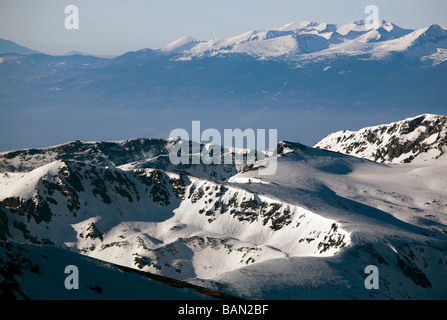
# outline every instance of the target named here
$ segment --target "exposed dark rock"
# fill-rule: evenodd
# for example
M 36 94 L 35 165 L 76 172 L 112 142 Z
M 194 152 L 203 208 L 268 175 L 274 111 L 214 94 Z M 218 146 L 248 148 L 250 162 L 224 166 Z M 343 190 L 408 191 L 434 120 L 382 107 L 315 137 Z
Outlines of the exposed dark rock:
M 97 239 L 98 237 L 102 242 L 103 240 L 103 235 L 96 226 L 92 221 L 92 224 L 91 222 L 86 230 L 87 232 L 84 237 L 86 238 L 90 238 L 93 240 Z
M 18 197 L 9 197 L 4 199 L 0 201 L 0 207 L 4 207 L 9 208 L 14 210 L 14 212 L 20 215 L 26 216 L 29 222 L 33 217 L 37 224 L 44 222 L 50 222 L 52 218 L 52 212 L 48 204 L 44 199 L 39 196 L 35 196 L 37 197 L 31 199 L 25 200 Z
M 342 148 L 339 151 L 343 153 L 355 156 L 361 156 L 377 162 L 392 162 L 399 158 L 401 163 L 409 163 L 419 156 L 433 149 L 439 153 L 438 157 L 447 152 L 447 116 L 434 116 L 422 115 L 418 117 L 386 125 L 382 125 L 377 127 L 367 128 L 349 135 L 345 135 L 344 132 L 338 132 L 330 135 L 317 144 L 318 147 L 329 150 L 333 150 L 342 144 Z M 331 138 L 332 135 L 338 136 L 335 140 L 338 146 L 332 146 L 334 142 L 328 144 L 324 141 Z M 368 148 L 376 148 L 372 153 L 367 155 L 361 154 Z

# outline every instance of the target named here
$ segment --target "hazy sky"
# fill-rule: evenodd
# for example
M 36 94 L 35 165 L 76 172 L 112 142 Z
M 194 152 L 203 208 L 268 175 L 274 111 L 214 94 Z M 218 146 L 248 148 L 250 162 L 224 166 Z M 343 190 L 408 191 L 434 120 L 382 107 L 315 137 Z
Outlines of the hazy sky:
M 367 5 L 375 5 L 379 8 L 380 18 L 390 21 L 402 27 L 415 29 L 436 23 L 447 27 L 447 0 L 308 0 L 304 1 L 298 0 L 65 0 L 0 0 L 0 37 L 42 52 L 53 54 L 63 54 L 69 51 L 78 50 L 93 54 L 121 54 L 128 51 L 149 48 L 157 49 L 182 36 L 187 35 L 203 40 L 219 37 L 227 37 L 237 35 L 250 30 L 281 26 L 294 21 L 310 21 L 340 24 L 347 23 L 368 17 L 364 12 Z M 79 30 L 66 30 L 64 24 L 67 15 L 63 12 L 67 5 L 76 5 L 79 10 Z

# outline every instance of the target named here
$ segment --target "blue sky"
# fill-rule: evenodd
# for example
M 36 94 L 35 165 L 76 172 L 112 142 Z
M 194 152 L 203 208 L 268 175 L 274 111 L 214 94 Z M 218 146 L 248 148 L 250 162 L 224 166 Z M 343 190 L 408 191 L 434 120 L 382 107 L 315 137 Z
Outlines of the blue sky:
M 368 17 L 364 12 L 366 5 L 375 5 L 379 8 L 380 18 L 390 21 L 402 27 L 415 29 L 436 23 L 447 27 L 447 0 L 412 0 L 395 0 L 391 1 L 379 0 L 244 0 L 126 0 L 40 0 L 36 1 L 22 0 L 0 0 L 0 37 L 48 54 L 63 54 L 69 51 L 78 50 L 93 54 L 119 54 L 144 48 L 160 48 L 183 35 L 187 35 L 203 40 L 219 37 L 227 37 L 237 35 L 250 30 L 281 26 L 294 21 L 310 21 L 340 24 L 347 23 Z M 65 30 L 64 23 L 66 16 L 64 10 L 66 5 L 75 5 L 79 8 L 80 24 L 79 30 Z

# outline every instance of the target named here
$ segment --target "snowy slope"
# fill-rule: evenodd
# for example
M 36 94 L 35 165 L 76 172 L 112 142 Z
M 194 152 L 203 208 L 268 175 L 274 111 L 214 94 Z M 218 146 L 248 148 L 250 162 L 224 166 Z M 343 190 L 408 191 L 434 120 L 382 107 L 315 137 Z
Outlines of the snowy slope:
M 392 23 L 381 20 L 377 29 L 367 29 L 364 21 L 360 20 L 349 24 L 339 25 L 311 22 L 294 22 L 278 28 L 251 31 L 229 38 L 217 38 L 206 41 L 201 41 L 188 37 L 183 37 L 165 47 L 160 50 L 166 54 L 179 54 L 175 59 L 182 60 L 189 60 L 196 58 L 223 56 L 230 54 L 244 54 L 261 59 L 285 59 L 289 61 L 295 61 L 308 62 L 340 56 L 367 56 L 371 59 L 385 59 L 394 54 L 404 53 L 410 58 L 423 61 L 433 60 L 434 63 L 439 63 L 440 57 L 429 58 L 434 54 L 445 56 L 443 50 L 447 49 L 447 30 L 437 25 L 433 25 L 416 30 L 403 29 Z
M 3 172 L 0 176 L 0 239 L 29 244 L 59 247 L 108 262 L 135 269 L 164 275 L 246 298 L 268 299 L 323 298 L 370 298 L 393 299 L 436 298 L 445 297 L 446 279 L 442 277 L 447 261 L 447 241 L 446 164 L 442 162 L 429 164 L 391 166 L 289 142 L 279 142 L 277 149 L 278 170 L 271 176 L 261 176 L 257 170 L 266 164 L 262 160 L 253 167 L 237 172 L 226 181 L 212 180 L 182 172 L 172 172 L 138 165 L 130 148 L 123 158 L 121 150 L 130 141 L 109 143 L 78 143 L 73 152 L 73 160 L 66 160 L 70 153 L 54 153 L 72 144 L 43 149 L 17 151 L 2 154 L 8 168 L 28 168 L 21 172 Z M 381 272 L 379 292 L 366 290 L 363 284 L 365 266 L 375 264 Z M 131 140 L 137 152 L 144 140 Z M 30 159 L 35 169 L 25 166 L 24 159 Z M 123 159 L 132 159 L 127 165 Z
M 337 26 L 324 23 L 306 22 L 294 22 L 278 28 L 262 30 L 254 30 L 229 38 L 217 38 L 207 41 L 202 41 L 188 50 L 183 51 L 179 59 L 184 60 L 195 58 L 228 54 L 235 53 L 244 54 L 265 59 L 285 56 L 289 58 L 294 55 L 319 51 L 328 48 L 331 44 L 341 42 L 340 34 L 337 31 Z M 348 31 L 346 27 L 340 25 L 341 30 L 348 34 L 353 28 Z M 364 26 L 359 28 L 359 33 L 367 32 Z
M 0 237 L 17 241 L 60 246 L 107 261 L 152 272 L 161 273 L 181 279 L 194 277 L 207 278 L 253 263 L 277 257 L 309 255 L 333 255 L 349 242 L 349 235 L 340 228 L 332 220 L 323 218 L 296 205 L 291 205 L 265 196 L 261 196 L 236 188 L 226 187 L 220 183 L 154 169 L 141 169 L 133 171 L 124 171 L 110 167 L 95 166 L 81 162 L 68 162 L 56 161 L 27 173 L 4 173 L 1 181 L 0 204 L 3 216 L 8 222 Z
M 238 269 L 213 278 L 221 289 L 249 298 L 283 299 L 285 291 L 287 299 L 444 299 L 447 293 L 445 274 L 447 266 L 446 234 L 447 228 L 445 192 L 447 188 L 446 165 L 407 165 L 391 166 L 367 161 L 283 141 L 279 146 L 285 151 L 278 159 L 278 172 L 273 176 L 261 177 L 254 171 L 240 173 L 232 178 L 253 192 L 268 192 L 273 196 L 301 205 L 324 217 L 337 221 L 350 235 L 351 242 L 348 247 L 332 257 L 291 257 L 272 260 Z M 366 276 L 364 272 L 366 265 L 376 265 L 380 273 L 379 290 L 366 290 L 364 284 Z M 261 180 L 276 187 L 268 189 L 267 184 L 247 183 L 247 179 Z
M 188 50 L 195 46 L 200 41 L 194 38 L 186 36 L 183 36 L 178 39 L 170 43 L 164 47 L 160 49 L 163 53 L 167 54 L 171 54 L 178 53 L 183 51 Z
M 444 158 L 447 150 L 447 116 L 426 114 L 389 124 L 365 128 L 355 132 L 346 130 L 330 134 L 315 145 L 315 147 L 347 154 L 379 162 L 392 163 L 419 163 L 439 158 Z

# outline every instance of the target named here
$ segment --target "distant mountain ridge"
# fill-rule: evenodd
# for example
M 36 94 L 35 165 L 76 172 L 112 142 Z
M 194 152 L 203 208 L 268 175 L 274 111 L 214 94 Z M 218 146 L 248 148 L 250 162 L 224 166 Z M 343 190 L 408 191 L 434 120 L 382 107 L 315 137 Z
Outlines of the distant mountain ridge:
M 269 29 L 249 31 L 229 38 L 216 38 L 209 40 L 200 40 L 187 36 L 183 36 L 178 39 L 159 49 L 143 49 L 138 51 L 151 51 L 170 56 L 176 56 L 175 59 L 186 60 L 232 54 L 244 54 L 261 59 L 275 59 L 282 57 L 291 60 L 307 60 L 312 58 L 343 54 L 354 55 L 369 53 L 371 58 L 379 59 L 396 52 L 401 52 L 413 47 L 439 44 L 443 49 L 447 49 L 447 43 L 439 43 L 447 39 L 447 30 L 439 25 L 433 24 L 427 27 L 416 30 L 401 28 L 393 23 L 381 20 L 377 29 L 368 29 L 363 19 L 351 23 L 339 25 L 306 21 L 289 23 L 281 27 Z M 38 52 L 18 45 L 10 41 L 0 39 L 0 54 L 5 53 L 31 54 Z M 426 52 L 420 52 L 417 58 L 422 58 L 431 54 L 435 53 L 432 48 Z M 88 55 L 78 51 L 71 51 L 65 55 L 79 54 Z M 103 56 L 109 59 L 113 56 Z
M 384 123 L 403 117 L 424 113 L 442 114 L 447 95 L 445 84 L 447 80 L 447 42 L 444 28 L 434 25 L 416 30 L 401 28 L 390 22 L 382 21 L 378 30 L 366 30 L 363 20 L 343 25 L 311 22 L 296 22 L 277 28 L 251 31 L 229 38 L 217 38 L 206 41 L 183 37 L 160 49 L 144 49 L 126 53 L 112 59 L 104 59 L 76 54 L 68 56 L 0 54 L 0 104 L 5 107 L 4 122 L 0 129 L 1 136 L 12 138 L 0 139 L 0 151 L 31 147 L 53 145 L 66 141 L 81 139 L 121 140 L 130 137 L 152 136 L 162 138 L 168 135 L 167 130 L 189 127 L 193 120 L 200 119 L 204 126 L 221 130 L 234 127 L 234 118 L 239 120 L 238 126 L 265 128 L 280 128 L 281 138 L 313 145 L 327 133 L 356 125 L 365 126 L 369 124 L 365 115 Z
M 365 128 L 355 132 L 355 131 L 344 130 L 330 134 L 315 145 L 317 148 L 334 151 L 379 162 L 390 163 L 416 163 L 436 159 L 444 156 L 447 152 L 447 116 L 426 114 L 389 124 Z
M 82 141 L 78 140 L 47 148 L 18 150 L 7 152 L 0 152 L 0 171 L 11 172 L 29 172 L 58 160 L 65 161 L 80 161 L 98 166 L 106 166 L 118 167 L 128 170 L 138 170 L 150 168 L 166 170 L 183 174 L 190 174 L 218 181 L 222 181 L 242 170 L 247 169 L 248 163 L 238 164 L 226 164 L 224 160 L 226 156 L 234 157 L 236 153 L 245 153 L 249 151 L 243 149 L 236 151 L 232 148 L 221 147 L 221 164 L 212 163 L 208 165 L 200 164 L 182 164 L 176 167 L 170 163 L 169 154 L 171 148 L 178 141 L 174 139 L 162 139 L 140 138 L 112 142 L 96 141 Z M 268 155 L 268 151 L 258 150 L 258 157 Z M 210 144 L 199 143 L 200 151 Z M 191 151 L 193 142 L 189 142 Z
M 175 52 L 164 49 L 160 51 L 167 53 L 175 53 L 179 56 L 175 59 L 184 60 L 232 54 L 246 54 L 261 59 L 272 59 L 283 58 L 294 61 L 305 61 L 312 59 L 327 57 L 334 55 L 369 55 L 373 59 L 382 59 L 394 53 L 406 51 L 412 47 L 438 44 L 445 50 L 447 43 L 440 43 L 447 38 L 447 30 L 435 24 L 417 30 L 403 29 L 392 23 L 381 20 L 378 29 L 367 29 L 363 20 L 359 20 L 349 24 L 339 25 L 311 22 L 297 22 L 288 24 L 282 27 L 270 29 L 250 31 L 230 38 L 217 38 L 206 41 L 200 41 L 186 37 L 180 38 L 166 47 L 174 46 L 178 48 Z M 422 58 L 436 52 L 432 49 L 423 52 L 419 52 L 417 56 Z M 176 46 L 177 43 L 182 43 L 189 39 L 186 46 Z
M 14 53 L 23 55 L 36 54 L 40 54 L 40 52 L 36 51 L 20 45 L 12 41 L 3 39 L 0 38 L 0 54 Z

